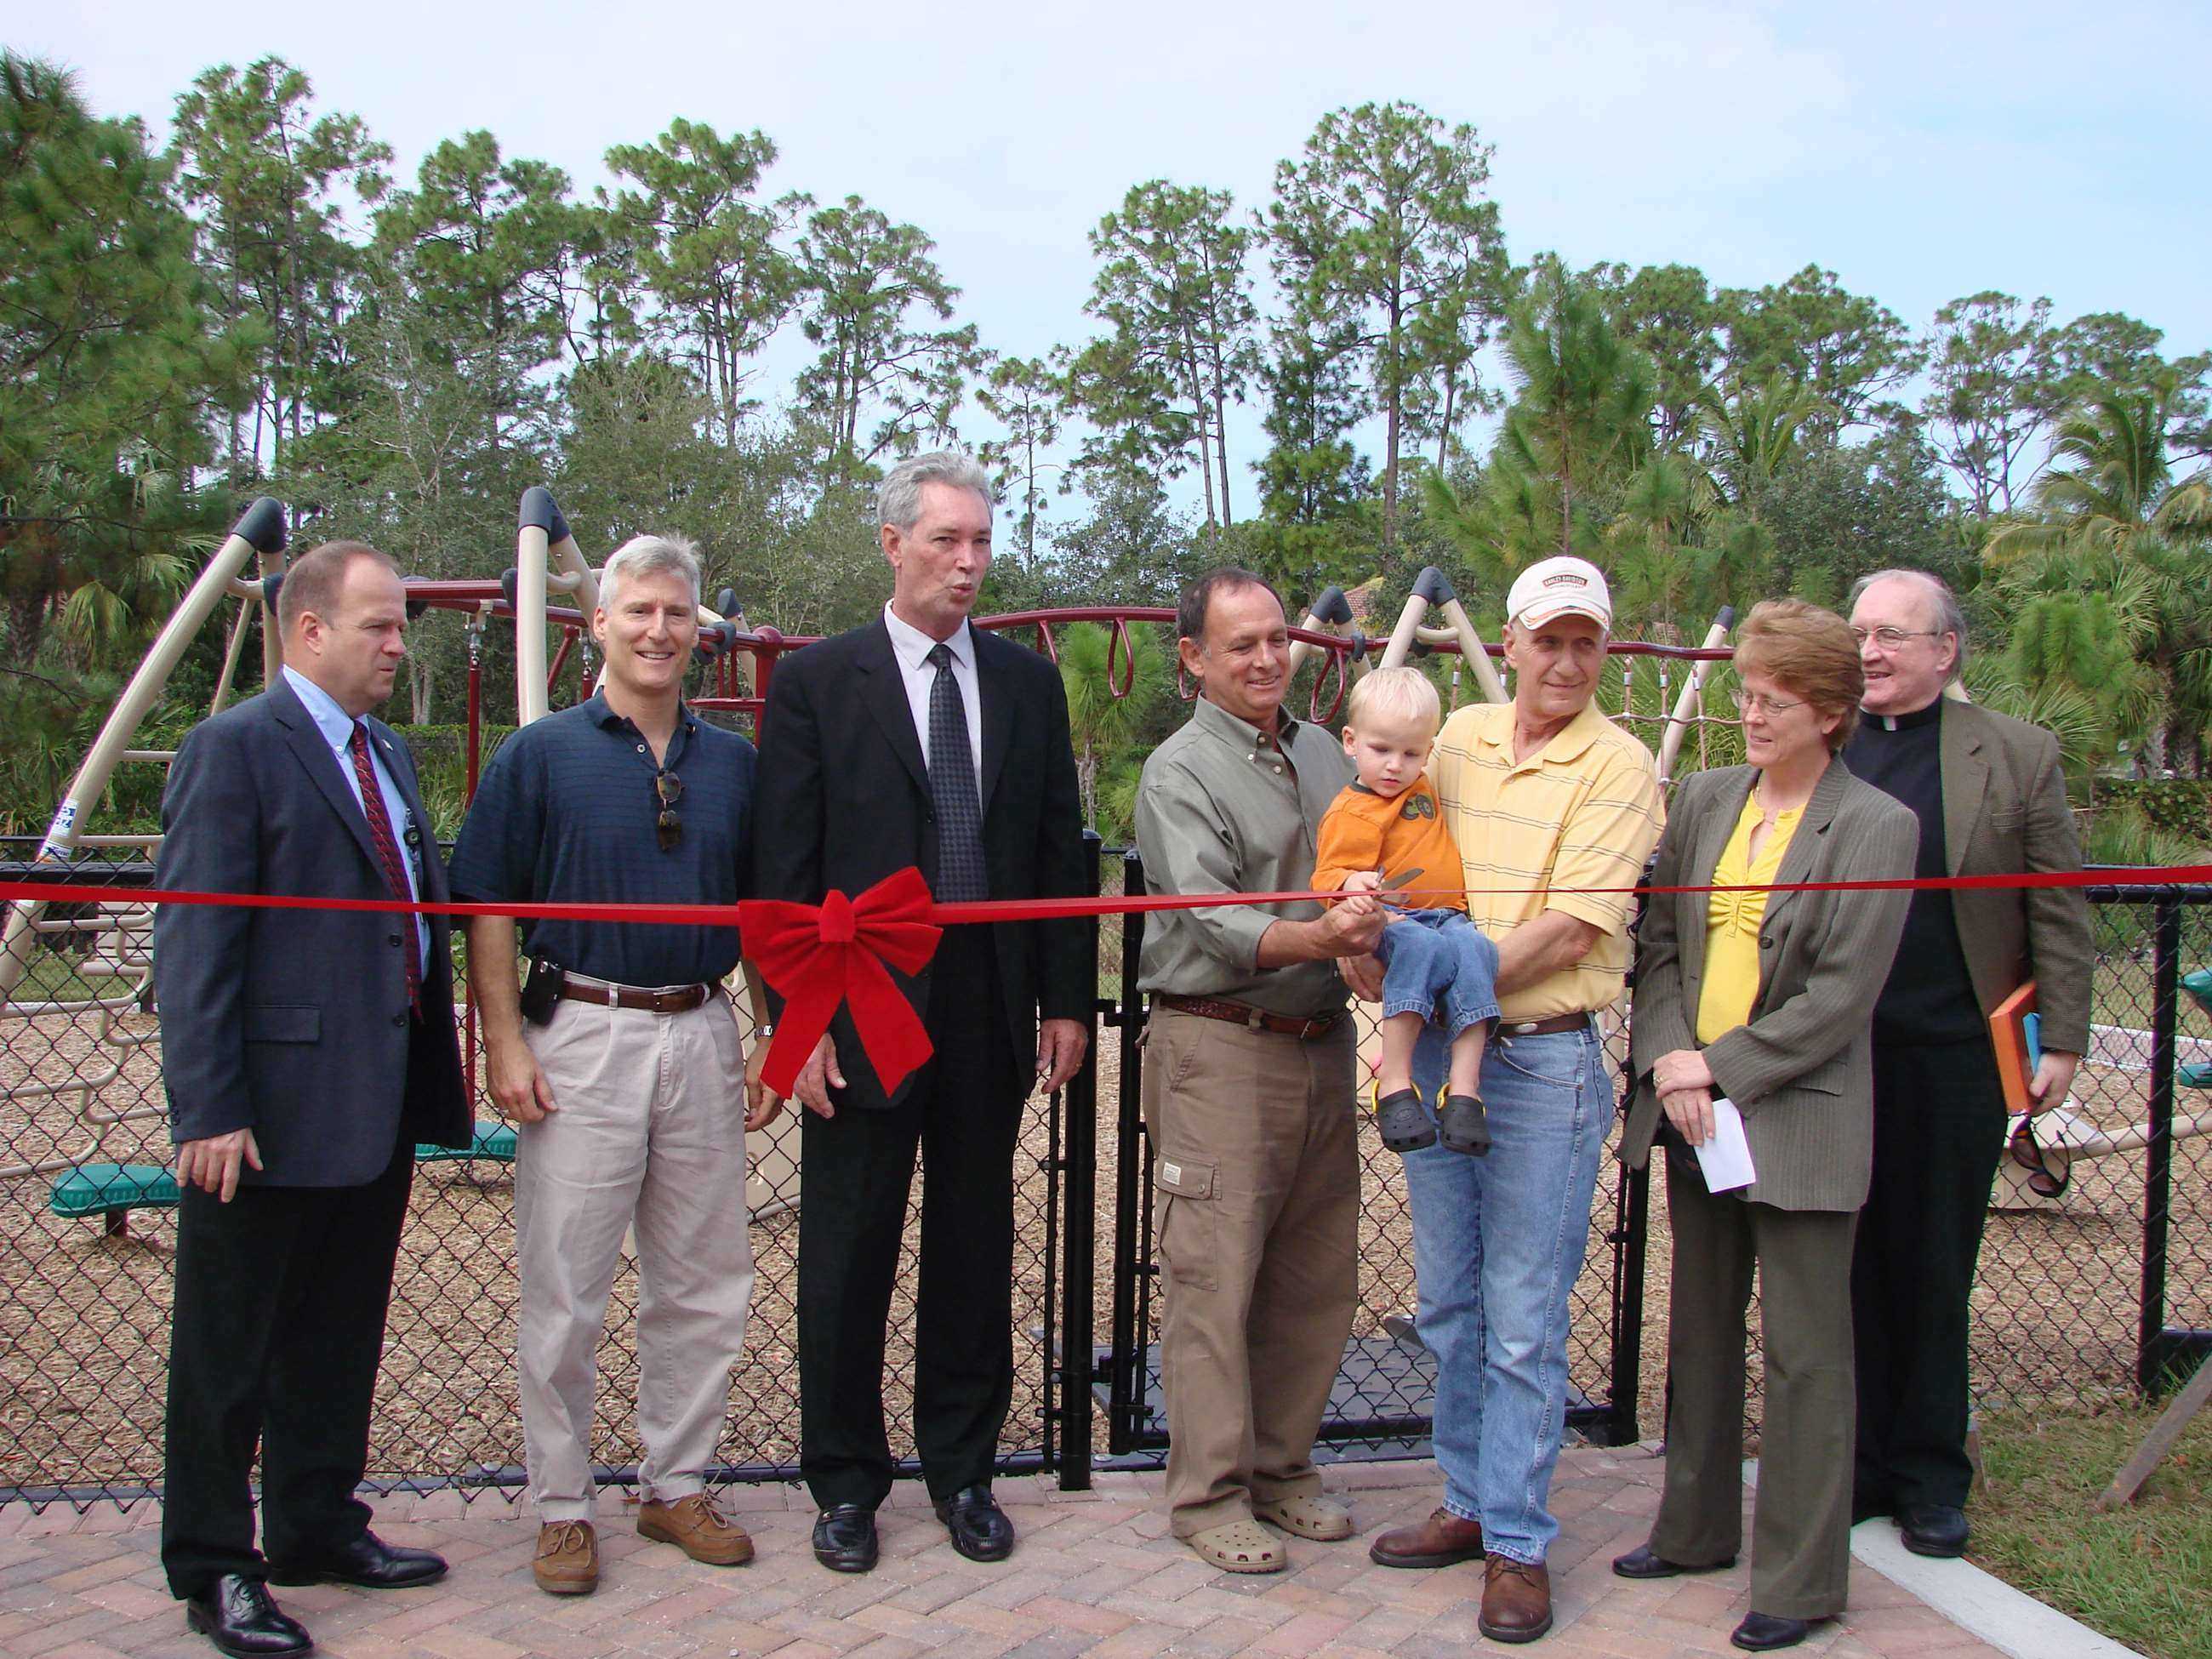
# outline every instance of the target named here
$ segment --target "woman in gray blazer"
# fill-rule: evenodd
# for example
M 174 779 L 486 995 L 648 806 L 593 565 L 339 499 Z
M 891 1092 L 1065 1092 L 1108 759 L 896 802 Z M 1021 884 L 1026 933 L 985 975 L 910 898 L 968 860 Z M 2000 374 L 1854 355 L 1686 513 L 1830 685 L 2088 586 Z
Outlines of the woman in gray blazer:
M 1642 921 L 1632 1024 L 1633 1096 L 1622 1155 L 1640 1166 L 1656 1138 L 1668 1145 L 1667 1188 L 1673 1234 L 1667 1470 L 1660 1510 L 1649 1543 L 1613 1563 L 1621 1577 L 1663 1577 L 1731 1566 L 1739 1547 L 1747 1309 L 1755 1267 L 1760 1275 L 1765 1395 L 1749 1613 L 1730 1639 L 1753 1651 L 1792 1645 L 1845 1605 L 1854 1418 L 1850 1276 L 1855 1218 L 1868 1190 L 1872 1146 L 1869 1017 L 1897 947 L 1909 896 L 1905 890 L 1765 891 L 1796 884 L 1909 878 L 1914 867 L 1917 826 L 1910 811 L 1850 774 L 1837 754 L 1854 727 L 1863 682 L 1858 652 L 1844 619 L 1799 600 L 1757 605 L 1741 629 L 1735 657 L 1748 765 L 1692 775 L 1678 788 L 1656 860 L 1653 885 L 1713 890 L 1652 895 Z M 1747 1186 L 1710 1191 L 1693 1149 L 1714 1139 L 1720 1103 L 1740 1111 L 1754 1175 Z

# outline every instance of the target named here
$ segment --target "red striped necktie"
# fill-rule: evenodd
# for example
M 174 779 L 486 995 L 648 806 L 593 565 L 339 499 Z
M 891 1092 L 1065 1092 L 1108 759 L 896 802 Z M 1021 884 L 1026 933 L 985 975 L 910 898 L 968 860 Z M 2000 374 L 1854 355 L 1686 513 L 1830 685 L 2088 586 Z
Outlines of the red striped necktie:
M 355 720 L 349 746 L 366 819 L 391 896 L 403 903 L 412 900 L 401 853 L 372 763 L 365 723 Z M 410 1009 L 420 1015 L 421 965 L 415 918 L 410 915 L 399 918 L 406 923 L 405 980 Z

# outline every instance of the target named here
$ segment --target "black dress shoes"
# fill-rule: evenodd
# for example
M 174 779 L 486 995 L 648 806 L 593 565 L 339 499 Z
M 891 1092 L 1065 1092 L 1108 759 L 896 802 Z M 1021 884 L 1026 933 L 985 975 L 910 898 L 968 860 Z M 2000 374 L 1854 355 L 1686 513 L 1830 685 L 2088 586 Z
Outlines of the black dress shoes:
M 1738 1648 L 1753 1651 L 1765 1651 L 1797 1645 L 1808 1638 L 1811 1620 L 1767 1615 L 1754 1611 L 1748 1613 L 1731 1633 L 1730 1641 Z
M 1895 1516 L 1905 1548 L 1920 1555 L 1936 1558 L 1955 1558 L 1964 1554 L 1969 1540 L 1969 1526 L 1962 1508 L 1949 1505 L 1924 1504 L 1903 1506 Z
M 297 1656 L 310 1653 L 313 1644 L 307 1629 L 279 1610 L 261 1580 L 228 1573 L 217 1578 L 206 1592 L 186 1600 L 186 1621 L 190 1630 L 206 1636 L 222 1652 L 240 1659 L 261 1659 L 266 1656 Z
M 341 1583 L 372 1589 L 403 1589 L 433 1583 L 446 1576 L 448 1563 L 441 1556 L 428 1551 L 388 1545 L 366 1530 L 359 1538 L 320 1556 L 300 1561 L 270 1562 L 270 1581 L 283 1585 L 300 1585 L 322 1582 Z
M 1724 1571 L 1735 1565 L 1734 1557 L 1716 1563 L 1695 1565 L 1674 1562 L 1659 1556 L 1648 1544 L 1613 1559 L 1612 1567 L 1614 1575 L 1631 1579 L 1658 1579 Z
M 1015 1534 L 1011 1521 L 996 1502 L 988 1484 L 978 1483 L 962 1489 L 934 1504 L 936 1516 L 946 1525 L 955 1550 L 968 1559 L 981 1562 L 994 1562 L 1006 1559 L 1014 1548 Z
M 819 1511 L 812 1530 L 812 1547 L 817 1561 L 830 1571 L 851 1573 L 868 1572 L 878 1564 L 878 1542 L 874 1510 L 859 1504 L 844 1503 Z

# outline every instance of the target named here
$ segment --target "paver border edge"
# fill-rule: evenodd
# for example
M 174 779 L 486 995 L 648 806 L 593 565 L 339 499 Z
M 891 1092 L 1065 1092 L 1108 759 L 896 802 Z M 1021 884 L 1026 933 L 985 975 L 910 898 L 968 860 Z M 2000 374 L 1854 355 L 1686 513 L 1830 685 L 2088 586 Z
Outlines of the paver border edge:
M 2142 1659 L 2136 1650 L 2096 1632 L 1965 1559 L 1923 1558 L 1906 1549 L 1897 1529 L 1887 1519 L 1863 1521 L 1851 1530 L 1853 1559 L 1892 1580 L 1964 1630 L 2015 1659 Z
M 2105 1636 L 1961 1558 L 1941 1559 L 1921 1557 L 1907 1550 L 1891 1520 L 1877 1517 L 1857 1523 L 1850 1534 L 1853 1559 L 1895 1583 L 1964 1631 L 2015 1659 L 2142 1659 L 2136 1650 Z M 1757 1459 L 1747 1459 L 1742 1468 L 1746 1486 L 1756 1488 L 1759 1469 Z

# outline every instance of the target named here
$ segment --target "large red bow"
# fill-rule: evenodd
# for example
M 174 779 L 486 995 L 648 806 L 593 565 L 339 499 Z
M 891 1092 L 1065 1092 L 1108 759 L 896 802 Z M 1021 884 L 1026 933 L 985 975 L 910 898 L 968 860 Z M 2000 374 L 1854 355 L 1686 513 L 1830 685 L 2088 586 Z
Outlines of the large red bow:
M 745 950 L 769 984 L 786 999 L 763 1075 L 766 1085 L 780 1095 L 790 1096 L 799 1073 L 842 1003 L 849 1006 L 865 1053 L 887 1094 L 934 1052 L 922 1023 L 884 967 L 886 961 L 907 975 L 917 974 L 935 951 L 943 930 L 927 921 L 933 898 L 919 870 L 910 866 L 887 877 L 853 899 L 832 890 L 820 907 L 782 901 L 746 900 L 738 907 Z

